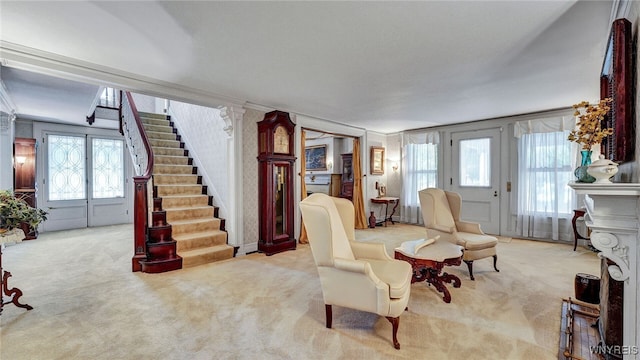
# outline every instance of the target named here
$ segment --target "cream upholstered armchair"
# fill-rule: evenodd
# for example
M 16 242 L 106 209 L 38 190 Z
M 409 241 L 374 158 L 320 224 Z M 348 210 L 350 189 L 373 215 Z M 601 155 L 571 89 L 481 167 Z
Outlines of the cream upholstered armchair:
M 340 306 L 378 314 L 387 318 L 392 323 L 393 344 L 396 349 L 400 348 L 397 336 L 400 315 L 407 308 L 410 292 L 412 273 L 411 266 L 406 262 L 393 259 L 388 255 L 383 244 L 365 243 L 354 241 L 354 208 L 352 202 L 346 199 L 331 197 L 325 194 L 315 193 L 300 202 L 300 206 L 310 245 L 319 276 L 326 310 L 326 328 L 332 328 L 332 305 Z
M 419 191 L 419 198 L 424 221 L 427 232 L 427 236 L 430 238 L 440 235 L 441 238 L 464 247 L 463 261 L 467 264 L 471 280 L 475 280 L 473 273 L 473 261 L 488 257 L 493 257 L 493 264 L 495 271 L 499 271 L 496 266 L 497 264 L 497 254 L 496 250 L 497 238 L 484 234 L 478 223 L 466 222 L 460 220 L 461 198 L 458 193 L 446 191 L 436 188 L 428 188 Z

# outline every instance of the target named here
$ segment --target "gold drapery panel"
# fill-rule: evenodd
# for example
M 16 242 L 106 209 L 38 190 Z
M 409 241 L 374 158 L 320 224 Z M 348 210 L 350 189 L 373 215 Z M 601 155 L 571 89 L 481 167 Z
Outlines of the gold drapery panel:
M 307 196 L 306 183 L 305 179 L 306 171 L 306 161 L 305 146 L 306 132 L 303 128 L 301 131 L 301 149 L 300 153 L 301 169 L 300 173 L 301 181 L 301 200 L 304 200 Z M 305 226 L 303 221 L 301 218 L 301 226 L 299 240 L 299 244 L 308 244 L 308 239 Z
M 355 229 L 367 229 L 367 222 L 364 209 L 363 193 L 362 189 L 362 172 L 360 156 L 360 142 L 358 138 L 354 138 L 353 143 L 353 154 L 352 161 L 354 177 L 353 194 L 353 202 L 355 210 Z

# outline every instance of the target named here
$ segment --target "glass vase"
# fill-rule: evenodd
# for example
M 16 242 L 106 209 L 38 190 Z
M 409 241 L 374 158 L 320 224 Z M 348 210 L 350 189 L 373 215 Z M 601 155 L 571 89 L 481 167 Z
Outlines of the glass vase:
M 581 150 L 581 165 L 575 169 L 574 174 L 577 178 L 576 182 L 587 183 L 592 183 L 596 180 L 594 177 L 587 173 L 588 166 L 591 164 L 591 158 L 592 152 L 589 150 Z

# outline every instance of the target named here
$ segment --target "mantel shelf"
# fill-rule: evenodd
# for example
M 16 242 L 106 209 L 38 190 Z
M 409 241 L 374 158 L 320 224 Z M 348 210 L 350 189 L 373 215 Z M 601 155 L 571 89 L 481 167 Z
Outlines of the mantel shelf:
M 568 184 L 572 188 L 579 194 L 608 195 L 640 196 L 640 183 L 581 183 L 573 182 Z

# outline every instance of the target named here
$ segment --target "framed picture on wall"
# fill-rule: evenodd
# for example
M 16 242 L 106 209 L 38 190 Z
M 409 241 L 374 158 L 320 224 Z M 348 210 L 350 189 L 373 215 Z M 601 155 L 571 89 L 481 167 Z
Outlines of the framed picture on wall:
M 371 147 L 370 154 L 370 174 L 375 175 L 384 175 L 384 154 L 385 150 L 384 147 Z
M 306 171 L 327 171 L 327 164 L 326 160 L 327 152 L 327 145 L 319 145 L 315 146 L 305 147 L 305 165 Z

